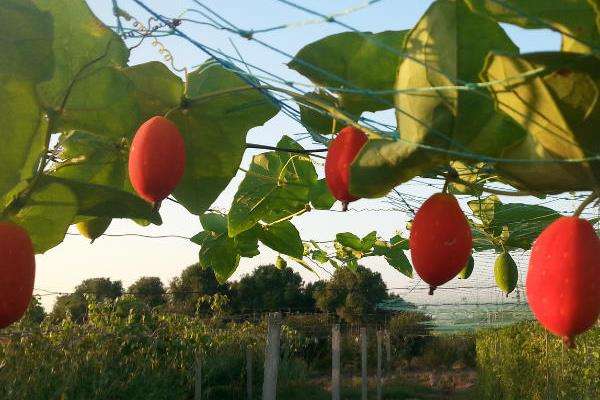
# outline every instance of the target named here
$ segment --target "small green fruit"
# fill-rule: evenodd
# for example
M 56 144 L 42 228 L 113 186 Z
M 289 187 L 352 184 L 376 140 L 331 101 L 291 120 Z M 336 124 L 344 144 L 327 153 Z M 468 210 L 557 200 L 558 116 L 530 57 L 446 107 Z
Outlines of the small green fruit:
M 459 272 L 458 277 L 460 279 L 468 279 L 472 273 L 474 268 L 474 260 L 472 256 L 470 256 L 468 261 L 465 267 Z
M 281 269 L 283 269 L 287 267 L 287 261 L 280 256 L 278 256 L 275 262 L 275 264 L 276 268 Z
M 81 235 L 91 240 L 92 243 L 106 231 L 110 224 L 112 220 L 111 218 L 103 217 L 98 217 L 77 223 L 76 226 Z
M 495 280 L 498 287 L 504 292 L 505 292 L 507 297 L 516 287 L 518 280 L 518 272 L 517 265 L 508 252 L 504 251 L 497 257 L 495 262 L 494 271 Z

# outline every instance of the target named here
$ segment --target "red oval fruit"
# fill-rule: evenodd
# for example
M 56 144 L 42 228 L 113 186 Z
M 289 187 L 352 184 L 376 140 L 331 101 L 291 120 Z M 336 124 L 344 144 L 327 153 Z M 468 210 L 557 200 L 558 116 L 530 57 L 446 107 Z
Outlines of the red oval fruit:
M 325 163 L 325 172 L 327 184 L 331 192 L 336 199 L 342 202 L 344 211 L 349 203 L 358 199 L 349 192 L 349 180 L 350 166 L 358 153 L 368 140 L 367 136 L 362 130 L 349 126 L 341 130 L 339 134 L 331 141 Z
M 130 181 L 139 196 L 152 203 L 159 202 L 168 196 L 178 184 L 183 175 L 185 166 L 185 146 L 184 141 L 176 125 L 162 116 L 155 116 L 142 124 L 136 133 L 131 146 L 129 157 L 129 169 Z
M 32 298 L 35 274 L 35 257 L 32 243 L 27 232 L 19 226 L 11 222 L 2 221 L 0 225 L 0 330 L 19 320 L 26 311 Z
M 430 295 L 434 289 L 452 279 L 463 269 L 471 254 L 473 242 L 471 230 L 467 220 L 454 196 L 450 194 L 437 193 L 426 200 L 416 214 L 411 227 L 409 242 L 412 262 L 419 276 L 430 285 Z
M 551 332 L 562 337 L 565 344 L 570 347 L 574 345 L 574 337 L 592 327 L 597 320 L 600 313 L 600 240 L 589 222 L 576 217 L 561 217 L 548 226 L 536 240 L 532 248 L 526 282 L 526 290 L 529 306 L 540 323 Z

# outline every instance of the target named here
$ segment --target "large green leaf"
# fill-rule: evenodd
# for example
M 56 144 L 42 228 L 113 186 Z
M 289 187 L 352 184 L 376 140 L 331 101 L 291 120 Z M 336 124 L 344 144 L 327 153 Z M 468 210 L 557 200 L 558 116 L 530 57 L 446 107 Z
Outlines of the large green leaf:
M 300 259 L 303 257 L 304 247 L 298 231 L 292 223 L 288 221 L 285 221 L 272 225 L 263 226 L 259 234 L 259 240 L 268 247 L 278 252 Z
M 0 57 L 0 74 L 9 74 L 12 78 L 18 77 L 35 81 L 41 81 L 50 78 L 52 74 L 53 62 L 52 46 L 53 32 L 52 18 L 50 14 L 37 9 L 30 0 L 3 0 L 0 4 L 0 34 L 2 46 L 2 57 Z
M 260 220 L 271 222 L 279 218 L 296 213 L 305 208 L 310 199 L 310 188 L 317 182 L 317 174 L 309 156 L 278 151 L 273 151 L 254 156 L 252 163 L 233 200 L 229 215 L 228 225 L 230 237 L 253 227 Z M 288 137 L 284 136 L 277 146 L 284 148 L 301 148 L 298 144 Z
M 503 152 L 504 158 L 525 160 L 520 162 L 497 163 L 496 169 L 515 186 L 538 192 L 558 192 L 576 190 L 591 190 L 597 187 L 600 177 L 600 137 L 597 132 L 600 125 L 600 61 L 594 56 L 560 53 L 534 53 L 518 57 L 496 54 L 490 56 L 483 76 L 488 80 L 501 80 L 490 88 L 497 101 L 498 108 L 506 112 L 527 131 L 527 136 L 519 143 Z M 543 76 L 521 77 L 525 73 L 544 68 Z M 594 162 L 564 162 L 564 160 L 577 160 L 596 157 Z
M 380 33 L 362 32 L 345 32 L 328 36 L 302 48 L 288 66 L 306 76 L 313 82 L 321 86 L 340 89 L 340 102 L 343 109 L 347 110 L 356 118 L 364 111 L 375 111 L 393 108 L 393 89 L 396 73 L 405 36 L 408 31 L 385 31 Z
M 188 76 L 188 96 L 192 99 L 189 108 L 173 112 L 169 118 L 176 123 L 184 138 L 186 146 L 186 164 L 185 173 L 181 182 L 173 194 L 193 214 L 200 214 L 206 211 L 228 184 L 236 173 L 245 150 L 246 135 L 249 129 L 263 124 L 275 115 L 278 110 L 265 95 L 245 82 L 235 73 L 222 67 L 216 61 L 208 61 Z
M 100 217 L 143 219 L 157 224 L 161 224 L 161 218 L 157 211 L 153 209 L 152 205 L 135 195 L 131 193 L 108 186 L 99 185 L 52 176 L 46 175 L 42 175 L 39 180 L 41 184 L 57 183 L 70 189 L 73 194 L 77 197 L 78 203 L 77 215 L 81 216 Z
M 46 11 L 52 14 L 53 20 L 54 37 L 52 48 L 54 55 L 54 73 L 51 80 L 42 84 L 38 87 L 41 100 L 46 108 L 59 110 L 72 85 L 97 70 L 109 65 L 124 66 L 129 56 L 129 52 L 122 39 L 95 17 L 84 0 L 33 0 L 40 10 Z M 93 97 L 94 93 L 90 92 L 88 96 Z
M 504 204 L 500 202 L 497 196 L 493 195 L 484 199 L 472 200 L 468 204 L 476 217 L 482 222 L 481 227 L 485 233 L 492 237 L 497 239 L 497 244 L 501 243 L 511 248 L 520 248 L 526 250 L 530 249 L 534 241 L 545 228 L 556 219 L 560 217 L 559 213 L 549 208 L 538 205 L 515 203 Z
M 202 225 L 205 230 L 191 238 L 191 241 L 201 246 L 199 255 L 200 259 L 200 265 L 204 268 L 213 268 L 217 277 L 220 282 L 225 282 L 237 268 L 241 257 L 253 257 L 259 254 L 258 247 L 258 229 L 250 229 L 233 238 L 227 236 L 227 219 L 225 215 L 218 213 L 206 213 L 199 217 Z
M 328 187 L 325 179 L 319 179 L 315 184 L 311 186 L 310 191 L 310 201 L 312 205 L 315 209 L 324 210 L 328 210 L 332 207 L 336 200 L 331 193 Z
M 71 87 L 61 112 L 57 119 L 56 129 L 63 131 L 73 129 L 85 130 L 109 137 L 115 138 L 132 136 L 139 123 L 139 110 L 135 95 L 134 87 L 130 80 L 125 76 L 120 68 L 109 66 L 98 68 L 77 78 Z
M 520 127 L 503 113 L 498 113 L 490 96 L 478 90 L 457 90 L 452 87 L 480 81 L 479 74 L 484 64 L 485 57 L 490 50 L 517 52 L 517 48 L 498 24 L 488 18 L 471 12 L 461 0 L 437 0 L 429 9 L 406 38 L 405 59 L 399 66 L 395 87 L 398 92 L 395 97 L 397 124 L 401 136 L 399 140 L 388 138 L 374 138 L 365 145 L 352 165 L 350 190 L 353 194 L 363 197 L 378 197 L 384 195 L 395 186 L 448 161 L 448 151 L 492 155 L 496 155 L 523 136 Z M 415 90 L 428 90 L 422 94 Z M 437 87 L 447 87 L 444 89 L 432 90 Z
M 137 65 L 123 69 L 123 74 L 132 82 L 135 92 L 135 96 L 138 106 L 140 112 L 138 124 L 156 115 L 163 115 L 181 104 L 184 88 L 183 82 L 179 77 L 169 70 L 165 64 L 154 61 Z
M 202 268 L 212 268 L 218 281 L 223 284 L 236 270 L 240 260 L 240 256 L 237 250 L 234 240 L 228 237 L 226 233 L 219 234 L 211 232 L 203 241 L 199 254 L 199 263 Z
M 373 248 L 373 254 L 379 256 L 384 256 L 388 264 L 409 278 L 413 278 L 413 269 L 411 264 L 404 252 L 407 248 L 407 240 L 400 238 L 396 239 L 392 238 L 389 243 L 379 240 L 375 241 Z
M 64 161 L 54 166 L 52 175 L 73 180 L 124 189 L 127 177 L 125 168 L 128 155 L 127 148 L 123 142 L 86 132 L 80 131 L 72 131 L 61 135 L 59 140 L 61 149 L 59 156 Z
M 32 177 L 37 164 L 44 151 L 47 123 L 42 114 L 36 99 L 34 83 L 11 75 L 0 73 L 0 135 L 2 142 L 0 149 L 0 159 L 2 163 L 0 170 L 0 199 L 22 180 Z
M 498 0 L 465 0 L 475 10 L 489 16 L 499 22 L 514 24 L 524 28 L 533 29 L 551 28 L 563 34 L 562 50 L 565 51 L 586 53 L 590 51 L 590 46 L 595 47 L 596 52 L 600 43 L 600 31 L 596 23 L 597 14 L 595 13 L 593 2 L 588 0 Z
M 66 186 L 59 183 L 49 182 L 41 182 L 32 193 L 16 214 L 9 216 L 13 221 L 26 229 L 30 235 L 36 253 L 42 253 L 62 242 L 69 226 L 72 222 L 78 210 L 78 204 L 77 199 L 73 192 Z
M 339 108 L 339 100 L 326 92 L 322 91 L 318 91 L 305 94 L 302 101 L 299 105 L 300 117 L 302 124 L 307 130 L 313 134 L 325 135 L 329 135 L 339 131 L 346 125 L 342 121 L 336 120 L 324 109 L 314 104 L 315 101 L 333 108 Z

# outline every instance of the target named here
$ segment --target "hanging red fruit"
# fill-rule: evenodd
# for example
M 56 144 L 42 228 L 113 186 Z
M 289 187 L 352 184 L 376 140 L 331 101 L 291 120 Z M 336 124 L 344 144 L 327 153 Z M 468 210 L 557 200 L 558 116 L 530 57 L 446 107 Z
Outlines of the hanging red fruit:
M 185 146 L 184 141 L 176 125 L 162 116 L 155 116 L 142 124 L 136 133 L 132 143 L 129 158 L 129 174 L 132 185 L 140 197 L 151 203 L 159 202 L 168 196 L 178 184 L 183 175 L 185 166 Z
M 411 227 L 409 241 L 412 261 L 415 269 L 419 276 L 430 285 L 430 295 L 439 286 L 454 278 L 464 267 L 467 263 L 471 254 L 473 242 L 471 230 L 467 220 L 454 196 L 450 194 L 438 193 L 426 200 L 416 214 Z
M 532 248 L 526 282 L 526 290 L 529 306 L 540 323 L 551 332 L 562 337 L 566 346 L 570 347 L 574 346 L 574 337 L 592 327 L 596 322 L 600 313 L 600 241 L 589 221 L 575 217 L 561 217 L 548 226 L 536 240 Z
M 351 126 L 348 126 L 340 131 L 338 135 L 332 141 L 330 145 L 325 163 L 325 172 L 327 184 L 331 192 L 336 199 L 342 202 L 343 210 L 347 210 L 348 203 L 359 199 L 349 193 L 350 166 L 368 139 L 367 135 L 361 130 Z
M 35 260 L 33 246 L 28 233 L 21 227 L 11 222 L 1 221 L 0 226 L 0 329 L 4 328 L 17 321 L 24 315 L 32 298 L 35 274 Z

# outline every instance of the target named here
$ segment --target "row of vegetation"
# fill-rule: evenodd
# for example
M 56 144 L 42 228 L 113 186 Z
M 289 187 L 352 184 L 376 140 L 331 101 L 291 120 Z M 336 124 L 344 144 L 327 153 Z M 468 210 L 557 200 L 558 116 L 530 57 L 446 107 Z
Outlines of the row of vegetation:
M 79 322 L 85 321 L 87 306 L 91 297 L 99 301 L 116 299 L 124 295 L 129 295 L 151 308 L 158 307 L 166 311 L 196 315 L 212 315 L 215 311 L 222 315 L 226 314 L 251 318 L 256 313 L 279 311 L 310 313 L 319 312 L 331 313 L 347 323 L 358 323 L 383 318 L 384 314 L 377 310 L 377 304 L 383 301 L 393 299 L 398 306 L 412 307 L 389 292 L 380 274 L 359 266 L 355 272 L 347 269 L 337 269 L 329 280 L 304 283 L 299 273 L 288 267 L 262 266 L 237 281 L 219 283 L 212 269 L 204 269 L 196 264 L 188 267 L 166 285 L 157 277 L 143 277 L 125 289 L 120 281 L 113 281 L 107 278 L 94 278 L 85 280 L 75 288 L 75 292 L 59 296 L 49 316 L 53 321 L 60 321 L 69 315 L 72 320 Z M 37 304 L 30 308 L 27 319 L 40 322 L 44 317 L 44 310 Z
M 477 337 L 477 362 L 479 370 L 479 398 L 504 400 L 539 399 L 567 399 L 590 400 L 600 398 L 600 328 L 596 328 L 580 336 L 576 348 L 566 350 L 537 324 L 528 322 L 514 325 L 503 329 L 480 332 Z

